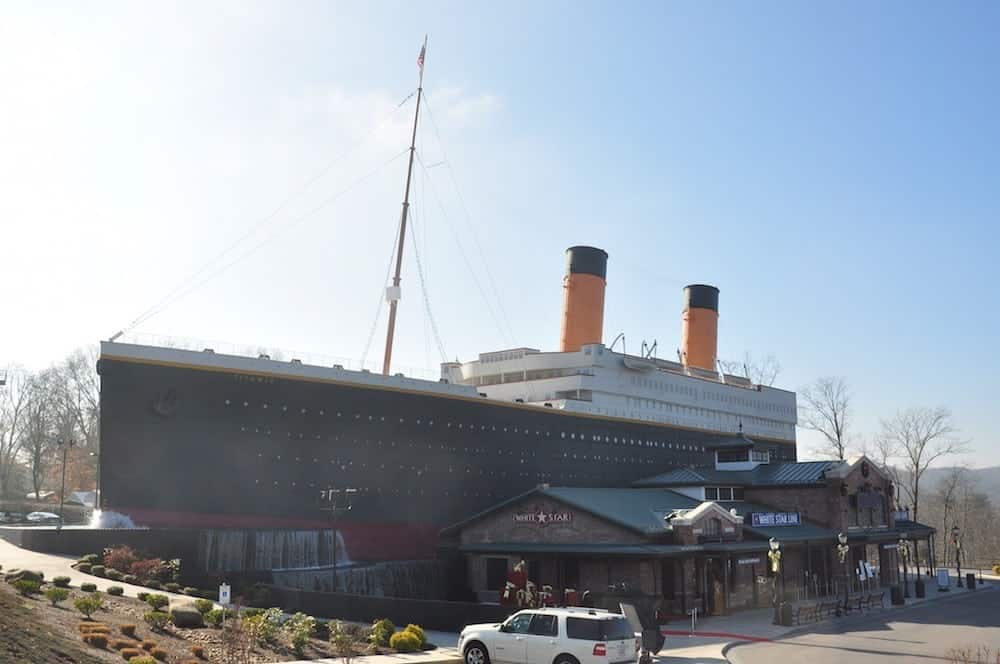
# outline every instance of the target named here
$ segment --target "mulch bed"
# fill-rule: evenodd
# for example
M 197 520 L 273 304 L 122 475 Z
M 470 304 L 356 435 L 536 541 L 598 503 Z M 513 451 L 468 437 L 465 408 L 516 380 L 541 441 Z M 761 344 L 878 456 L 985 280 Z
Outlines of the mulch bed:
M 69 599 L 54 608 L 41 594 L 27 599 L 18 596 L 11 585 L 0 581 L 0 661 L 21 664 L 93 664 L 124 661 L 119 652 L 110 648 L 102 650 L 83 643 L 77 625 L 86 619 L 73 607 L 73 600 L 88 594 L 71 588 Z M 170 626 L 162 633 L 153 632 L 142 619 L 149 605 L 133 598 L 102 595 L 104 607 L 92 616 L 93 620 L 107 625 L 112 629 L 108 639 L 125 639 L 120 630 L 122 624 L 136 624 L 136 648 L 143 639 L 152 639 L 169 653 L 168 662 L 179 663 L 193 658 L 191 645 L 201 645 L 205 652 L 205 662 L 222 662 L 222 631 L 214 628 L 183 629 Z M 270 649 L 256 649 L 254 655 L 257 662 L 274 662 L 335 657 L 329 642 L 319 638 L 312 638 L 302 657 L 297 657 L 288 649 L 280 645 Z

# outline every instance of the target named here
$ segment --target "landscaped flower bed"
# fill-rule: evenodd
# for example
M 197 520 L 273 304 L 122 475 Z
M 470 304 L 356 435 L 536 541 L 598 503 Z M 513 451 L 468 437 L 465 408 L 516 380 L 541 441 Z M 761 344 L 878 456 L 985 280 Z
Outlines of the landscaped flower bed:
M 62 577 L 47 583 L 39 572 L 9 571 L 0 587 L 5 597 L 30 607 L 32 619 L 38 625 L 59 634 L 79 634 L 78 642 L 88 655 L 105 662 L 132 661 L 124 657 L 150 657 L 152 662 L 165 661 L 178 663 L 225 661 L 228 656 L 240 653 L 241 661 L 283 661 L 405 652 L 428 647 L 422 630 L 414 624 L 399 632 L 387 619 L 370 626 L 336 621 L 328 623 L 303 614 L 286 615 L 278 608 L 221 611 L 210 601 L 179 598 L 172 601 L 162 593 L 143 593 L 143 600 L 70 587 Z

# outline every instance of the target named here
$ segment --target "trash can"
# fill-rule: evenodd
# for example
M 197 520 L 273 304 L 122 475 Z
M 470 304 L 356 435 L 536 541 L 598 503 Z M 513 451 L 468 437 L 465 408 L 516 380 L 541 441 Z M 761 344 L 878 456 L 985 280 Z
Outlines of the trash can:
M 915 582 L 915 598 L 924 598 L 926 590 L 925 585 L 922 579 L 918 577 Z
M 894 605 L 901 605 L 905 603 L 903 595 L 902 588 L 900 585 L 894 585 L 890 587 L 891 603 Z
M 966 573 L 966 585 L 969 590 L 974 590 L 976 586 L 976 575 L 973 573 Z
M 783 626 L 793 626 L 793 612 L 791 603 L 785 602 L 780 605 L 779 613 L 780 623 Z

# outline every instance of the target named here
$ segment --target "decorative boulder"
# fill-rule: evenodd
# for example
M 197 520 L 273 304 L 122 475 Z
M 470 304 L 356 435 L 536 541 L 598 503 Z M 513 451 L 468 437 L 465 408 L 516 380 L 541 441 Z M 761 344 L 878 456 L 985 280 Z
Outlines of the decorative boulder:
M 197 610 L 193 600 L 172 600 L 170 603 L 169 613 L 175 626 L 183 628 L 199 628 L 204 626 L 203 614 Z

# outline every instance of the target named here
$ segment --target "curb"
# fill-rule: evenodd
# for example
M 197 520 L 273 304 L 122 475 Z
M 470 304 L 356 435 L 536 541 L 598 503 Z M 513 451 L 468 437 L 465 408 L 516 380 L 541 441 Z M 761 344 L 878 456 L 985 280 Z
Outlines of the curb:
M 733 641 L 748 642 L 773 642 L 772 638 L 755 636 L 725 632 L 706 632 L 698 631 L 692 632 L 681 630 L 661 630 L 661 634 L 665 636 L 684 636 L 708 638 L 713 638 L 732 639 Z

